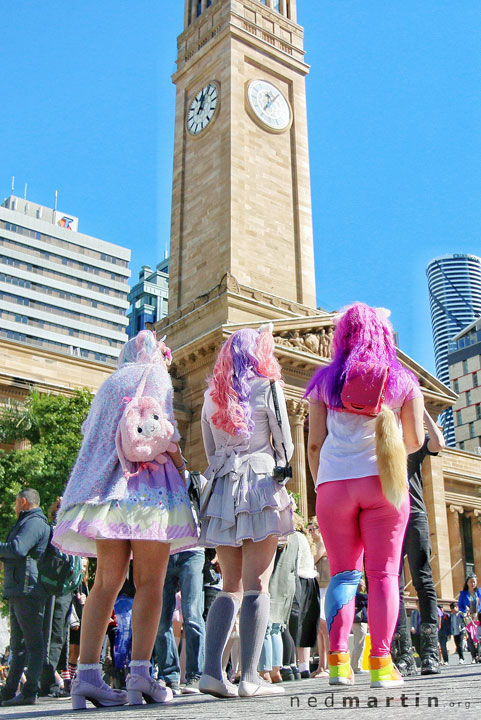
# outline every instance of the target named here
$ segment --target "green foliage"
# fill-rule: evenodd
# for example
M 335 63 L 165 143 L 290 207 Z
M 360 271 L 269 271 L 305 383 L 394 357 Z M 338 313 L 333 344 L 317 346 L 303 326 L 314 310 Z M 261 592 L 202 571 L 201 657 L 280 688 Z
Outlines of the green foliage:
M 93 396 L 88 390 L 84 389 L 69 397 L 61 395 L 44 395 L 32 389 L 24 405 L 12 404 L 5 407 L 0 414 L 0 442 L 12 444 L 26 438 L 31 444 L 31 448 L 6 452 L 0 450 L 0 535 L 4 538 L 9 528 L 15 521 L 14 505 L 16 495 L 22 487 L 31 486 L 39 491 L 44 511 L 61 495 L 81 445 L 81 426 L 88 413 Z

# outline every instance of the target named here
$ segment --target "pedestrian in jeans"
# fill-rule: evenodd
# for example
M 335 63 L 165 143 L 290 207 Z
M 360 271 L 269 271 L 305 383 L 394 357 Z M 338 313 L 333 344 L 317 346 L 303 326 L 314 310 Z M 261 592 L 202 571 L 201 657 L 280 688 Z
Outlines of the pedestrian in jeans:
M 0 543 L 0 559 L 4 564 L 4 599 L 8 599 L 10 607 L 11 655 L 10 670 L 1 694 L 3 706 L 33 705 L 36 701 L 39 681 L 44 661 L 43 621 L 47 596 L 38 579 L 37 560 L 43 555 L 49 542 L 50 530 L 47 519 L 40 508 L 40 498 L 36 489 L 28 488 L 20 492 L 16 498 L 15 509 L 17 521 L 8 534 L 6 542 Z M 20 694 L 16 694 L 21 676 L 26 666 L 26 681 Z
M 459 610 L 457 602 L 450 602 L 451 624 L 451 631 L 455 644 L 460 664 L 464 664 L 464 654 L 463 649 L 464 645 L 465 625 L 463 614 Z
M 180 694 L 180 667 L 179 656 L 172 627 L 172 620 L 175 608 L 176 592 L 180 588 L 184 631 L 186 644 L 186 682 L 181 692 L 185 694 L 199 693 L 198 683 L 203 669 L 204 657 L 205 626 L 203 617 L 204 605 L 203 572 L 205 559 L 203 547 L 178 552 L 170 556 L 164 585 L 162 610 L 155 647 L 159 674 L 176 695 Z

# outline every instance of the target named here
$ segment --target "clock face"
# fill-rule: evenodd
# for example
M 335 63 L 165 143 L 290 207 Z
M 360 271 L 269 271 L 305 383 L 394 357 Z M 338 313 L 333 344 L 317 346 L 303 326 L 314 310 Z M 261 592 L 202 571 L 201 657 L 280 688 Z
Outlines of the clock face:
M 270 82 L 263 80 L 252 80 L 247 87 L 247 94 L 248 104 L 258 120 L 269 130 L 275 132 L 282 132 L 290 126 L 292 119 L 292 114 L 290 106 L 284 95 Z
M 190 134 L 195 135 L 199 134 L 209 125 L 215 114 L 218 105 L 219 93 L 218 86 L 214 83 L 209 83 L 198 92 L 192 102 L 188 111 L 187 128 Z

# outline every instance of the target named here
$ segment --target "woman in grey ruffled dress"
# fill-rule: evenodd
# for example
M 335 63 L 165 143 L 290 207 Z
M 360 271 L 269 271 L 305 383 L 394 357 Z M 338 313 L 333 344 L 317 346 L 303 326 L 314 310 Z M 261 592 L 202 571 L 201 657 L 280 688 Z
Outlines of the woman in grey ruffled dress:
M 292 503 L 283 484 L 274 478 L 274 467 L 288 464 L 293 449 L 279 365 L 274 355 L 274 343 L 270 326 L 259 330 L 247 329 L 236 331 L 224 344 L 219 353 L 204 401 L 202 413 L 202 428 L 204 444 L 209 466 L 205 474 L 208 480 L 201 503 L 201 545 L 216 548 L 223 575 L 223 589 L 212 606 L 208 615 L 204 673 L 200 682 L 201 691 L 220 697 L 257 696 L 282 693 L 284 688 L 266 683 L 258 676 L 257 667 L 269 616 L 269 600 L 268 587 L 279 537 L 293 533 Z M 242 675 L 238 690 L 223 677 L 221 663 L 222 653 L 240 606 L 240 634 Z M 276 416 L 276 399 L 278 407 L 280 424 Z

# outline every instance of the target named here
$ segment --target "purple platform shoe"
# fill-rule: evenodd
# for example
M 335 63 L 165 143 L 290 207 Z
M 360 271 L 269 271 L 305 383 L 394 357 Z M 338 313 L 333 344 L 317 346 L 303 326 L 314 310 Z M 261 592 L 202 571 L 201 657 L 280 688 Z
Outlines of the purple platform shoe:
M 155 681 L 151 677 L 147 678 L 141 675 L 136 675 L 128 674 L 126 681 L 128 699 L 129 705 L 137 705 L 142 704 L 142 697 L 148 704 L 163 703 L 170 703 L 173 699 L 173 693 L 171 689 L 167 687 L 162 680 Z
M 75 678 L 72 682 L 71 691 L 72 706 L 73 710 L 79 710 L 86 709 L 86 700 L 90 701 L 95 707 L 106 707 L 124 705 L 128 702 L 127 692 L 123 690 L 112 689 L 105 682 L 102 687 L 99 687 L 87 682 Z

